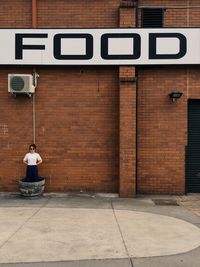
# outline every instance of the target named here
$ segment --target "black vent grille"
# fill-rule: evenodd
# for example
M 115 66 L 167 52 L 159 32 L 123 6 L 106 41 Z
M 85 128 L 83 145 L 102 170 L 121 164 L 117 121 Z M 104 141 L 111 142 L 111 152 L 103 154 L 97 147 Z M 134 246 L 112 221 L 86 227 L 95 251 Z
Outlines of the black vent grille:
M 164 9 L 162 8 L 143 8 L 142 11 L 142 27 L 145 28 L 162 28 L 163 26 Z

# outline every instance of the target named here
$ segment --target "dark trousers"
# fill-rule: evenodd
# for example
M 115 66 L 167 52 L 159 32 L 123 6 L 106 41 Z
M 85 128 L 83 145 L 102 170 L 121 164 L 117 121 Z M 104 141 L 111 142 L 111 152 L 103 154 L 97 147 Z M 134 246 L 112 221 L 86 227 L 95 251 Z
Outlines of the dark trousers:
M 26 180 L 29 182 L 33 182 L 37 181 L 38 177 L 38 169 L 37 165 L 29 165 L 27 166 L 26 175 Z

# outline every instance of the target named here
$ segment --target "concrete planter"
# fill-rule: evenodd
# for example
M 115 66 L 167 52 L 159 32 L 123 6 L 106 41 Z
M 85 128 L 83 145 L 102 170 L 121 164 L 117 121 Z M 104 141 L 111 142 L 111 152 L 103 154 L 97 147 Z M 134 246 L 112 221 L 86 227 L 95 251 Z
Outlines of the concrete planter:
M 34 182 L 27 182 L 25 177 L 22 177 L 19 181 L 19 189 L 22 196 L 29 197 L 33 197 L 42 195 L 44 190 L 45 183 L 45 179 L 43 177 L 39 177 L 38 181 Z

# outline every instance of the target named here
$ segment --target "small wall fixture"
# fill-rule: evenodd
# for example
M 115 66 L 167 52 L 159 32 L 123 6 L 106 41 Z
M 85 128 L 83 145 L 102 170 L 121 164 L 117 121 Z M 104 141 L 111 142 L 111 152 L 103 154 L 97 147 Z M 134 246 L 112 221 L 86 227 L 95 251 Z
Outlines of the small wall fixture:
M 175 92 L 171 92 L 169 95 L 169 96 L 172 100 L 173 102 L 180 98 L 182 98 L 180 97 L 184 94 L 181 92 L 177 91 Z

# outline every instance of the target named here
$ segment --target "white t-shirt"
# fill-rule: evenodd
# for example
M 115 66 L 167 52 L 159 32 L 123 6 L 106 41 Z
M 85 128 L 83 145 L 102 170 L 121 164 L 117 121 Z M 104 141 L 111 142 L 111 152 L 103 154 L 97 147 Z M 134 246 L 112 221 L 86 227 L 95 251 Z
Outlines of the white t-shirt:
M 23 160 L 28 162 L 28 165 L 37 165 L 37 161 L 38 161 L 42 160 L 39 154 L 35 152 L 33 153 L 27 153 L 24 158 L 25 159 Z

